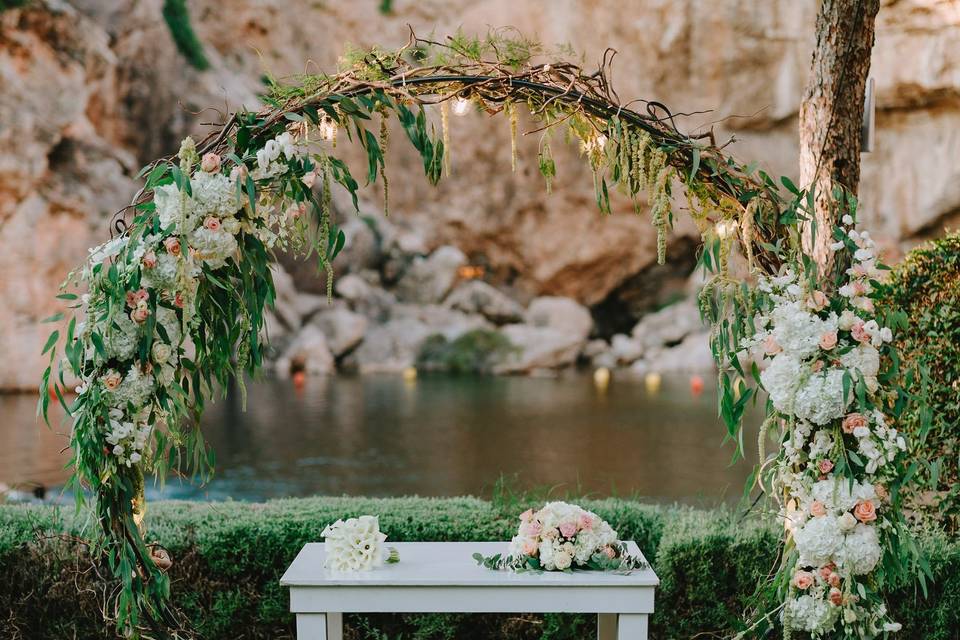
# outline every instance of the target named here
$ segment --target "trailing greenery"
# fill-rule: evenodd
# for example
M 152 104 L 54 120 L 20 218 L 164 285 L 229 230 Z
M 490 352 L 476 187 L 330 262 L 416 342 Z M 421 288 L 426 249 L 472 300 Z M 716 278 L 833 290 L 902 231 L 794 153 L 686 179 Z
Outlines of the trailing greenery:
M 29 4 L 31 0 L 0 0 L 0 12 L 6 10 L 25 7 Z
M 477 329 L 463 334 L 451 341 L 441 334 L 433 334 L 426 339 L 420 350 L 417 360 L 417 368 L 430 371 L 441 371 L 460 374 L 471 373 L 490 373 L 496 361 L 512 350 L 513 346 L 509 340 L 498 331 L 486 329 Z
M 431 499 L 427 498 L 376 499 L 346 497 L 277 500 L 261 504 L 158 502 L 151 509 L 152 533 L 175 557 L 170 579 L 175 600 L 196 628 L 196 637 L 209 640 L 293 639 L 292 617 L 288 612 L 288 593 L 277 584 L 280 576 L 305 542 L 317 541 L 323 527 L 336 519 L 370 513 L 379 514 L 381 527 L 391 541 L 506 541 L 515 532 L 517 505 L 536 506 L 519 498 L 494 503 L 474 498 Z M 624 540 L 635 539 L 661 579 L 651 629 L 652 636 L 661 640 L 688 638 L 699 634 L 735 632 L 758 579 L 774 568 L 780 537 L 776 527 L 752 520 L 740 522 L 734 512 L 645 505 L 629 499 L 579 500 L 580 504 L 609 521 Z M 97 580 L 84 547 L 57 535 L 83 536 L 86 519 L 51 507 L 0 506 L 0 637 L 57 640 L 67 637 L 89 640 L 113 637 L 102 623 L 99 603 L 109 583 Z M 587 615 L 531 615 L 408 615 L 346 616 L 347 637 L 356 640 L 459 639 L 578 640 L 592 633 L 594 621 Z M 927 599 L 907 586 L 886 594 L 904 625 L 903 637 L 948 640 L 960 635 L 960 543 L 929 535 L 922 539 L 933 560 L 934 581 Z
M 201 71 L 209 68 L 209 62 L 204 52 L 203 47 L 192 26 L 186 0 L 164 0 L 162 14 L 177 48 L 191 66 Z
M 911 453 L 917 464 L 917 481 L 910 489 L 908 507 L 933 514 L 952 532 L 960 529 L 960 371 L 960 233 L 954 232 L 915 249 L 892 271 L 884 302 L 889 309 L 905 313 L 911 322 L 896 337 L 908 375 L 919 381 L 912 386 L 926 392 L 927 406 L 911 408 L 900 417 L 903 429 L 912 435 L 913 449 Z

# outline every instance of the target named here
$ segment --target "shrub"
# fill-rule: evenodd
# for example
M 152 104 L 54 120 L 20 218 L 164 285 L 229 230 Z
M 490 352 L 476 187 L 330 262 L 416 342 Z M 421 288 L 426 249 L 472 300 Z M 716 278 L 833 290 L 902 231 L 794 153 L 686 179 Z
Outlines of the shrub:
M 287 591 L 278 585 L 279 577 L 305 542 L 317 540 L 323 527 L 334 519 L 368 513 L 379 513 L 382 527 L 392 541 L 442 540 L 461 541 L 507 540 L 517 526 L 514 504 L 507 511 L 490 502 L 472 498 L 431 499 L 312 498 L 279 500 L 261 504 L 153 502 L 148 515 L 149 535 L 169 549 L 176 560 L 171 573 L 174 600 L 199 637 L 208 640 L 249 640 L 294 638 Z M 578 501 L 611 522 L 625 539 L 635 539 L 662 579 L 650 635 L 660 640 L 686 639 L 697 634 L 729 634 L 736 624 L 760 576 L 766 575 L 777 556 L 779 538 L 776 528 L 753 521 L 739 524 L 729 511 L 650 506 L 622 499 Z M 80 536 L 87 521 L 55 508 L 0 506 L 0 637 L 50 640 L 68 637 L 82 640 L 114 638 L 100 617 L 105 584 L 99 581 L 84 547 L 66 536 Z M 398 615 L 346 616 L 347 638 L 354 640 L 514 639 L 523 640 L 573 640 L 591 636 L 594 624 L 591 616 L 562 614 L 546 615 Z M 911 585 L 904 585 L 888 597 L 904 627 L 902 637 L 947 640 L 960 635 L 960 545 L 942 536 L 926 540 L 936 581 L 926 599 Z
M 461 374 L 474 373 L 489 373 L 497 360 L 513 348 L 509 340 L 502 334 L 494 330 L 478 329 L 464 333 L 451 342 L 441 334 L 433 334 L 426 339 L 420 350 L 417 361 L 417 366 L 425 370 L 442 371 Z
M 924 385 L 917 376 L 921 367 L 929 372 L 926 383 L 929 408 L 929 432 L 924 434 L 924 418 L 918 406 L 912 406 L 902 417 L 901 428 L 910 434 L 919 471 L 915 488 L 907 500 L 912 507 L 939 514 L 942 523 L 955 532 L 960 526 L 960 419 L 960 233 L 953 233 L 915 249 L 892 271 L 884 302 L 886 309 L 905 313 L 908 326 L 899 331 L 896 337 L 906 375 L 914 376 L 911 388 L 919 391 Z
M 188 9 L 186 5 L 186 0 L 164 0 L 162 13 L 171 35 L 178 50 L 190 65 L 199 70 L 205 70 L 209 68 L 209 62 L 204 52 L 203 47 L 196 35 L 191 23 Z

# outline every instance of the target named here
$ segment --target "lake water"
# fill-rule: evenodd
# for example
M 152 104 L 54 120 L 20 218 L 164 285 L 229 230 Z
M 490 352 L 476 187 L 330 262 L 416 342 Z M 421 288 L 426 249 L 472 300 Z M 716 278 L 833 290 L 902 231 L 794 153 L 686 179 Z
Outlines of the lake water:
M 712 503 L 737 501 L 755 458 L 754 448 L 759 411 L 751 416 L 746 460 L 730 466 L 733 444 L 722 444 L 724 429 L 717 415 L 717 397 L 709 376 L 703 394 L 692 394 L 687 377 L 665 378 L 659 391 L 648 391 L 642 382 L 616 378 L 604 392 L 597 389 L 588 375 L 556 378 L 422 376 L 411 382 L 396 376 L 309 378 L 301 389 L 286 381 L 268 379 L 250 385 L 247 411 L 243 412 L 237 393 L 212 405 L 203 418 L 203 430 L 217 454 L 217 475 L 206 487 L 171 479 L 161 494 L 153 488 L 151 497 L 260 500 L 274 497 L 341 494 L 380 496 L 488 494 L 501 474 L 525 488 L 554 488 L 555 494 L 635 495 L 661 502 Z M 68 428 L 55 424 L 52 430 L 35 422 L 35 396 L 0 396 L 0 482 L 27 488 L 34 482 L 55 488 L 66 479 Z

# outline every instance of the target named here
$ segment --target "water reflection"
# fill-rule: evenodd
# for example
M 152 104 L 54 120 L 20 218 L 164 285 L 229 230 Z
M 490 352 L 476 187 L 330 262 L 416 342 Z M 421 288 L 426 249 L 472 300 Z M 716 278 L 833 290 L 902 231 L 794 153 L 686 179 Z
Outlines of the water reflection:
M 421 376 L 413 382 L 390 376 L 311 378 L 299 390 L 287 382 L 267 380 L 250 385 L 247 411 L 243 412 L 237 392 L 207 408 L 203 430 L 217 454 L 217 477 L 204 488 L 174 481 L 163 488 L 163 497 L 202 499 L 250 499 L 321 494 L 406 495 L 484 494 L 501 474 L 518 474 L 520 484 L 607 495 L 635 494 L 662 501 L 707 502 L 737 499 L 754 460 L 729 466 L 732 445 L 721 446 L 724 431 L 716 416 L 716 396 L 708 383 L 705 393 L 693 397 L 686 378 L 665 378 L 658 392 L 649 392 L 642 383 L 615 378 L 607 388 L 599 391 L 590 375 L 556 379 Z M 0 398 L 5 421 L 0 429 L 0 481 L 11 483 L 38 482 L 50 485 L 62 482 L 66 435 L 34 426 L 35 398 L 9 396 Z

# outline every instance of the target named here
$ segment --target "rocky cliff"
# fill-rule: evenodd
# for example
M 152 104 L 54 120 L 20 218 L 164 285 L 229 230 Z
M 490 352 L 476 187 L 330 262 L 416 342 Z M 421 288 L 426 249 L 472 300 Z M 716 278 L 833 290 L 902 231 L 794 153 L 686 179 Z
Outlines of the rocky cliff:
M 36 324 L 55 309 L 55 285 L 107 233 L 110 215 L 134 195 L 136 170 L 149 159 L 175 150 L 180 138 L 242 105 L 254 107 L 264 70 L 277 76 L 333 67 L 345 44 L 397 46 L 406 41 L 408 23 L 420 34 L 486 30 L 490 24 L 508 23 L 546 43 L 569 43 L 592 64 L 610 46 L 618 51 L 613 81 L 621 97 L 656 99 L 685 114 L 677 123 L 690 132 L 712 125 L 720 138 L 736 135 L 738 157 L 758 159 L 774 173 L 796 174 L 796 113 L 810 57 L 815 2 L 722 0 L 563 1 L 507 0 L 395 0 L 391 14 L 381 14 L 378 0 L 339 3 L 304 0 L 191 1 L 194 25 L 212 65 L 206 72 L 192 70 L 179 55 L 160 16 L 161 0 L 35 0 L 29 9 L 0 12 L 0 168 L 0 350 L 0 387 L 33 388 L 43 364 L 38 355 L 46 329 Z M 568 150 L 557 154 L 559 176 L 552 195 L 545 195 L 536 166 L 536 139 L 521 140 L 519 171 L 511 175 L 507 124 L 472 115 L 455 119 L 452 134 L 453 174 L 435 191 L 427 185 L 412 154 L 398 143 L 390 152 L 392 227 L 398 235 L 398 257 L 426 256 L 443 244 L 460 248 L 466 265 L 484 267 L 484 277 L 524 304 L 536 296 L 566 296 L 592 308 L 601 334 L 627 333 L 640 314 L 664 302 L 663 289 L 681 289 L 690 266 L 690 226 L 677 227 L 670 267 L 654 267 L 654 238 L 647 220 L 624 210 L 602 220 L 594 210 L 590 178 Z M 960 2 L 945 0 L 887 0 L 880 13 L 873 64 L 878 100 L 876 150 L 865 155 L 861 191 L 865 222 L 890 249 L 903 248 L 960 220 Z M 358 227 L 343 272 L 376 266 L 386 276 L 380 242 Z M 297 290 L 317 292 L 320 280 L 288 262 Z M 368 193 L 364 213 L 376 220 L 380 194 Z M 528 339 L 530 330 L 515 329 L 516 339 Z

